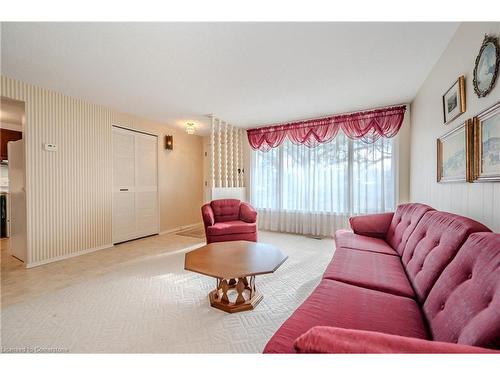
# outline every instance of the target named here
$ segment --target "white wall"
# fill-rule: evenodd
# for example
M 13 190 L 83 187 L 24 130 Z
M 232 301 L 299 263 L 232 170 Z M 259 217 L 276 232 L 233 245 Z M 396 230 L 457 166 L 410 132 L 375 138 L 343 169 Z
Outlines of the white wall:
M 478 99 L 472 85 L 475 60 L 485 34 L 493 34 L 500 37 L 500 23 L 462 23 L 445 51 L 423 84 L 411 106 L 411 158 L 410 197 L 412 201 L 425 203 L 439 209 L 471 217 L 483 223 L 496 232 L 500 232 L 500 183 L 436 183 L 436 139 L 488 107 L 500 100 L 500 82 L 497 82 L 495 88 L 487 97 Z M 441 96 L 461 74 L 466 76 L 466 112 L 448 125 L 443 125 L 443 118 Z
M 395 138 L 395 148 L 397 160 L 396 165 L 396 182 L 398 185 L 397 190 L 398 188 L 397 200 L 396 204 L 409 202 L 410 198 L 410 138 L 411 128 L 410 124 L 411 114 L 411 109 L 408 103 L 407 107 L 401 127 Z

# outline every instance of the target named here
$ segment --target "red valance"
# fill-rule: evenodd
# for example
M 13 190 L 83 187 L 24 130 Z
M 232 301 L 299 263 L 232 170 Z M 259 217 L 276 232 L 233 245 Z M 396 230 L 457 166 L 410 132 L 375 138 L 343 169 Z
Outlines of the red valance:
M 323 118 L 293 122 L 277 125 L 246 130 L 250 145 L 255 150 L 267 151 L 282 144 L 286 137 L 292 142 L 296 144 L 303 144 L 309 147 L 314 147 L 321 143 L 327 143 L 334 139 L 340 129 L 344 132 L 346 136 L 352 139 L 360 139 L 367 143 L 373 143 L 380 137 L 390 138 L 396 135 L 401 127 L 406 109 L 405 105 L 341 115 L 334 115 Z

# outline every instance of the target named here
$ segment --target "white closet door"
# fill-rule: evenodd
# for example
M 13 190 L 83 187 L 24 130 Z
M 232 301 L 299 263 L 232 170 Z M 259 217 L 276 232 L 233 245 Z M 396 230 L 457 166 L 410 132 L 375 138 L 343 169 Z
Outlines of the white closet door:
M 115 243 L 159 233 L 158 214 L 157 175 L 157 137 L 114 127 L 113 132 L 113 167 L 114 171 L 113 180 L 113 242 Z
M 136 182 L 135 189 L 136 226 L 137 236 L 144 236 L 154 234 L 159 232 L 158 224 L 157 179 L 157 138 L 152 136 L 138 133 L 135 137 L 136 159 L 135 157 Z

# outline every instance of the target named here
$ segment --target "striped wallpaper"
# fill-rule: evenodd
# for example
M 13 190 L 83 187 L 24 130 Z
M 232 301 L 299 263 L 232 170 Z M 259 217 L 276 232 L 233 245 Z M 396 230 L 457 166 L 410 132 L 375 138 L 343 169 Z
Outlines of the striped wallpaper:
M 26 144 L 26 186 L 28 241 L 27 267 L 32 266 L 109 246 L 111 242 L 112 197 L 111 193 L 112 161 L 111 148 L 112 138 L 111 127 L 113 116 L 112 110 L 27 84 L 2 76 L 0 96 L 26 102 L 25 140 Z M 43 150 L 43 143 L 55 143 L 59 149 L 55 152 L 47 152 Z

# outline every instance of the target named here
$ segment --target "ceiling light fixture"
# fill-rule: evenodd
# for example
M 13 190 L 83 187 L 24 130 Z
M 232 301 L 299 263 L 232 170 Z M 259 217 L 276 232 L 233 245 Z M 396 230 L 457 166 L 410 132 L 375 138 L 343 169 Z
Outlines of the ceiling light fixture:
M 195 133 L 195 127 L 194 123 L 188 122 L 186 125 L 186 130 L 187 134 L 190 134 L 191 135 Z

